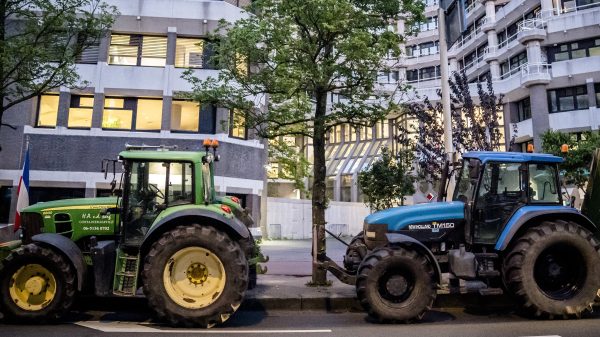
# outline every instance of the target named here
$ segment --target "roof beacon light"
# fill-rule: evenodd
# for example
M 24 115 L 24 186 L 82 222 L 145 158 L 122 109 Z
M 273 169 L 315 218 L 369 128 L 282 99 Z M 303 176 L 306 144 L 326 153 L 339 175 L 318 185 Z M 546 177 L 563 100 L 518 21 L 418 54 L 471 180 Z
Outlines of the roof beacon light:
M 533 153 L 534 151 L 534 145 L 532 144 L 528 144 L 527 147 L 527 152 L 529 153 Z

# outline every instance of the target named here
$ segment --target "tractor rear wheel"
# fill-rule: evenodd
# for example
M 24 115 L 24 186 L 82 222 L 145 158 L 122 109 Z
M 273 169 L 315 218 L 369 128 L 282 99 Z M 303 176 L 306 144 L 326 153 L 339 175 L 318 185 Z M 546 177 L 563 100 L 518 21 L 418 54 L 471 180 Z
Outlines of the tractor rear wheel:
M 73 268 L 65 258 L 51 249 L 34 244 L 29 244 L 19 248 L 11 253 L 5 260 L 0 263 L 0 303 L 7 318 L 11 321 L 33 324 L 54 322 L 64 316 L 68 311 L 73 303 L 75 295 L 75 273 Z
M 360 264 L 363 260 L 367 253 L 367 247 L 365 243 L 364 237 L 364 233 L 362 232 L 357 235 L 353 237 L 348 246 L 343 261 L 345 269 L 352 272 L 356 272 Z
M 558 317 L 563 318 L 580 317 L 583 312 L 590 311 L 597 297 L 597 293 L 600 288 L 600 244 L 591 232 L 575 223 L 560 220 L 544 222 L 540 225 L 530 229 L 516 241 L 504 262 L 503 271 L 504 282 L 509 290 L 518 297 L 528 314 L 532 314 L 537 317 L 553 318 Z
M 195 224 L 187 226 L 179 226 L 165 233 L 152 246 L 145 259 L 142 275 L 145 294 L 151 307 L 159 318 L 173 325 L 189 327 L 195 326 L 207 328 L 224 322 L 237 310 L 241 303 L 248 285 L 248 267 L 244 252 L 237 243 L 230 239 L 228 235 L 219 231 L 212 227 Z
M 436 284 L 434 280 L 434 270 L 429 261 L 421 254 L 416 251 L 406 247 L 392 248 L 383 247 L 375 250 L 368 254 L 359 268 L 356 286 L 358 299 L 367 312 L 374 318 L 382 322 L 391 321 L 401 321 L 420 320 L 431 307 L 436 297 Z

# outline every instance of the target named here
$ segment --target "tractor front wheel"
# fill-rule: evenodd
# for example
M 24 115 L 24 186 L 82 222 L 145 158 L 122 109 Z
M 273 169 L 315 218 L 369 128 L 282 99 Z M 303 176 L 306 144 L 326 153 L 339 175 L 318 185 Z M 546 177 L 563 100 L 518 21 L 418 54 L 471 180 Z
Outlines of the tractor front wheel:
M 75 273 L 73 268 L 63 256 L 50 249 L 33 244 L 29 244 L 19 248 L 11 253 L 5 260 L 0 263 L 0 302 L 4 313 L 10 321 L 35 324 L 54 322 L 64 316 L 72 305 L 75 295 Z
M 152 246 L 145 259 L 142 275 L 145 294 L 151 307 L 156 313 L 159 319 L 165 320 L 173 325 L 190 327 L 195 326 L 208 328 L 225 321 L 239 308 L 248 284 L 248 266 L 244 253 L 238 244 L 230 239 L 228 235 L 219 231 L 212 227 L 194 224 L 189 226 L 179 226 L 165 233 Z
M 375 250 L 368 254 L 359 268 L 356 286 L 358 299 L 369 315 L 382 322 L 407 321 L 422 318 L 426 311 L 430 309 L 436 297 L 436 284 L 434 280 L 434 270 L 429 261 L 421 254 L 416 251 L 406 247 L 392 248 L 383 247 Z
M 544 222 L 540 225 L 530 229 L 516 241 L 504 262 L 503 271 L 504 282 L 509 290 L 516 295 L 528 313 L 538 317 L 553 318 L 557 317 L 564 318 L 579 317 L 583 313 L 591 310 L 600 288 L 600 244 L 591 232 L 575 223 L 560 220 Z

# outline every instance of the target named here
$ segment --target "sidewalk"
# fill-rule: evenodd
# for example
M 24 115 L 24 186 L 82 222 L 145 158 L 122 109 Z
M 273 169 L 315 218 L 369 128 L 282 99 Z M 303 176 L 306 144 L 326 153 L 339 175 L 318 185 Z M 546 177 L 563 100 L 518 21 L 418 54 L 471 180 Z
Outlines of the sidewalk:
M 256 288 L 247 292 L 243 307 L 252 310 L 315 310 L 338 311 L 362 311 L 361 307 L 357 300 L 354 286 L 343 284 L 329 272 L 327 277 L 333 284 L 328 287 L 310 287 L 306 285 L 311 279 L 311 240 L 265 240 L 261 245 L 264 256 L 269 256 L 269 261 L 264 264 L 268 269 L 267 274 L 259 275 Z M 450 294 L 446 289 L 438 290 L 438 295 L 434 306 L 439 308 L 444 307 L 505 307 L 513 305 L 507 296 L 493 296 L 483 297 L 472 294 Z M 326 243 L 328 256 L 341 265 L 346 247 L 334 239 L 329 238 Z M 351 238 L 346 238 L 347 242 Z

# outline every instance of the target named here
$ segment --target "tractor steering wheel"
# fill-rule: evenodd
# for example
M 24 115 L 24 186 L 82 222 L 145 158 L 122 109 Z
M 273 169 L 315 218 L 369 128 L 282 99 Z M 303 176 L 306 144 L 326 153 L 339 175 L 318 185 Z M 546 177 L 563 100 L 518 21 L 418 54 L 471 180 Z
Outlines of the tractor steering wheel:
M 165 197 L 163 192 L 158 188 L 156 184 L 148 184 L 148 188 L 158 197 L 164 200 L 165 200 Z

